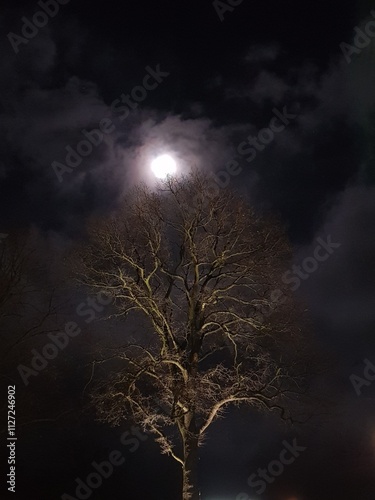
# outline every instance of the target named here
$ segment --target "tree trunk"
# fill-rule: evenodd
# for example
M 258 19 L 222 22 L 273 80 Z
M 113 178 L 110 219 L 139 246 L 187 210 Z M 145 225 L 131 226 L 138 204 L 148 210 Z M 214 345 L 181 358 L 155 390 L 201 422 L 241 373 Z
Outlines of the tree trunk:
M 184 416 L 183 449 L 183 477 L 182 500 L 200 500 L 201 497 L 199 489 L 198 478 L 198 434 L 196 426 L 195 413 L 195 403 L 191 401 L 193 404 L 189 413 Z M 198 370 L 198 365 L 200 342 L 197 338 L 196 331 L 193 329 L 190 339 L 191 345 L 191 349 L 189 363 L 189 376 L 188 387 L 192 394 L 196 395 L 196 378 Z
M 184 439 L 184 456 L 183 477 L 182 500 L 200 500 L 201 496 L 200 496 L 198 480 L 198 436 L 187 434 Z

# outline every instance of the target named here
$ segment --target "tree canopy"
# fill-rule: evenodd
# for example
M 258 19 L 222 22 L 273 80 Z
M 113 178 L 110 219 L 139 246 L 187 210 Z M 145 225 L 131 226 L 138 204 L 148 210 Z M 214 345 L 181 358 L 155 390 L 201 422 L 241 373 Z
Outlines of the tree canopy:
M 302 390 L 301 365 L 301 328 L 299 313 L 290 291 L 280 281 L 290 257 L 290 248 L 285 233 L 276 219 L 260 215 L 235 193 L 229 190 L 213 192 L 209 188 L 209 179 L 197 172 L 183 178 L 169 178 L 154 191 L 142 185 L 135 188 L 118 210 L 108 217 L 92 221 L 88 230 L 89 240 L 79 248 L 75 261 L 79 281 L 97 292 L 102 291 L 113 297 L 113 317 L 138 323 L 139 328 L 134 338 L 129 338 L 124 326 L 124 345 L 109 356 L 97 361 L 117 360 L 116 368 L 110 377 L 100 382 L 93 393 L 93 399 L 101 419 L 117 425 L 130 414 L 146 430 L 154 434 L 163 452 L 171 455 L 184 467 L 183 499 L 199 498 L 196 482 L 196 463 L 197 449 L 210 425 L 231 405 L 247 404 L 260 410 L 277 411 L 284 417 L 289 417 L 287 401 Z

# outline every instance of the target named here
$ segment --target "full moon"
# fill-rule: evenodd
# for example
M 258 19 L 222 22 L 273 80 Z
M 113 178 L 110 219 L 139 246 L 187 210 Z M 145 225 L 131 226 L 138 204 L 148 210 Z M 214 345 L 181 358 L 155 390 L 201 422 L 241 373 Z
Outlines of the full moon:
M 158 157 L 152 161 L 151 165 L 151 169 L 156 177 L 160 179 L 165 179 L 169 175 L 173 175 L 176 171 L 176 163 L 174 159 L 170 156 L 165 154 Z

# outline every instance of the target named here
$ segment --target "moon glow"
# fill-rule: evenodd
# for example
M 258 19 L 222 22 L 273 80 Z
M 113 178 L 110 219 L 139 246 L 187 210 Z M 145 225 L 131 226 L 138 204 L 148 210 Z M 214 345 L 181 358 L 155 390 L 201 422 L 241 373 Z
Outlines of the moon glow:
M 167 154 L 163 155 L 159 156 L 152 161 L 151 165 L 151 169 L 156 177 L 160 179 L 165 179 L 169 175 L 173 175 L 176 171 L 176 163 L 174 159 Z

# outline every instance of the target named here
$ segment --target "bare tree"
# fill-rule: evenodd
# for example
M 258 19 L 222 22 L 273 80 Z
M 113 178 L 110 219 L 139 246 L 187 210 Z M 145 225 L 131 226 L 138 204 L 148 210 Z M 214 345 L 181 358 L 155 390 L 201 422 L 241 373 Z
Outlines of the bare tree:
M 79 280 L 94 291 L 104 290 L 114 298 L 114 316 L 138 322 L 140 332 L 106 360 L 115 362 L 113 375 L 100 383 L 93 393 L 93 400 L 103 421 L 119 424 L 130 413 L 143 429 L 154 434 L 164 453 L 171 455 L 182 467 L 182 500 L 200 499 L 197 471 L 198 450 L 209 427 L 229 405 L 245 404 L 267 411 L 275 410 L 288 418 L 287 399 L 301 390 L 301 381 L 297 375 L 301 331 L 290 292 L 280 293 L 281 277 L 290 256 L 290 250 L 285 235 L 276 221 L 258 216 L 240 197 L 228 190 L 213 193 L 205 176 L 194 173 L 182 179 L 170 178 L 155 192 L 140 185 L 124 202 L 120 210 L 108 218 L 93 222 L 89 230 L 90 241 L 81 246 L 76 257 Z
M 19 230 L 9 234 L 0 246 L 0 327 L 3 332 L 3 341 L 5 345 L 5 356 L 9 355 L 10 351 L 34 337 L 57 331 L 56 320 L 58 308 L 56 301 L 56 291 L 53 285 L 49 284 L 46 278 L 48 266 L 42 265 L 38 250 L 41 246 L 38 235 L 32 231 L 23 231 Z M 44 279 L 43 283 L 39 282 L 42 275 Z
M 46 413 L 56 411 L 56 406 L 51 410 L 50 402 L 43 393 L 43 398 L 38 400 L 38 394 L 23 387 L 18 369 L 30 359 L 30 347 L 36 348 L 41 342 L 50 341 L 47 334 L 61 331 L 63 325 L 62 314 L 61 285 L 51 272 L 54 267 L 54 256 L 46 251 L 43 244 L 44 240 L 36 230 L 14 230 L 1 241 L 0 248 L 0 327 L 2 346 L 0 357 L 0 381 L 17 384 L 17 390 L 23 395 L 17 399 L 17 406 L 18 410 L 17 429 L 42 421 L 52 421 L 56 419 L 46 417 Z M 56 388 L 56 377 L 50 372 L 50 378 L 44 376 L 46 389 L 52 382 Z M 0 437 L 7 435 L 5 426 L 0 428 Z M 0 409 L 5 412 L 7 404 L 5 400 Z M 1 421 L 6 422 L 5 418 Z

